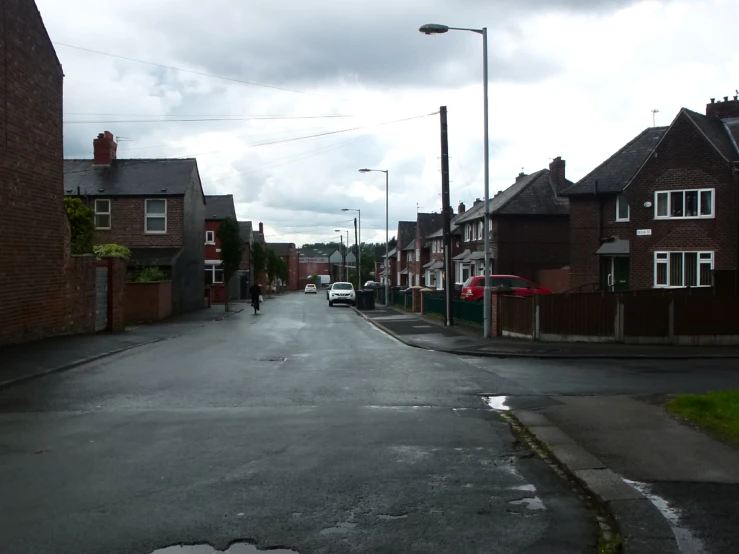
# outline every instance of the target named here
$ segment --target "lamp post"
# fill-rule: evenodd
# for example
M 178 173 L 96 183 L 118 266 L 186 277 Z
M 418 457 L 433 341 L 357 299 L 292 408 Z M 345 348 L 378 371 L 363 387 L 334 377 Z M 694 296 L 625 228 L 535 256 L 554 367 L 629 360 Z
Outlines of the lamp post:
M 373 172 L 372 171 L 385 173 L 386 179 L 386 243 L 385 266 L 385 271 L 386 275 L 385 282 L 385 306 L 389 307 L 389 280 L 390 276 L 389 253 L 389 218 L 388 214 L 389 208 L 389 170 L 384 170 L 363 168 L 358 170 L 361 173 Z
M 459 28 L 436 24 L 427 24 L 419 28 L 420 32 L 427 35 L 446 33 L 451 30 L 468 31 L 481 35 L 483 40 L 483 80 L 484 120 L 484 225 L 485 232 L 484 239 L 484 256 L 485 270 L 484 293 L 484 336 L 489 338 L 491 329 L 491 293 L 489 276 L 491 272 L 490 261 L 490 232 L 489 201 L 489 158 L 488 113 L 488 63 L 487 28 L 476 29 L 472 28 Z
M 349 231 L 347 230 L 336 229 L 335 232 L 339 232 L 341 240 L 343 246 L 343 233 L 346 232 L 346 249 L 343 255 L 344 275 L 347 282 L 349 281 L 348 270 L 346 259 L 346 251 L 348 251 L 349 239 Z
M 358 288 L 362 287 L 361 286 L 361 209 L 344 208 L 340 210 L 343 212 L 352 211 L 356 211 L 358 214 L 358 243 L 357 247 L 358 253 L 358 268 L 357 272 Z

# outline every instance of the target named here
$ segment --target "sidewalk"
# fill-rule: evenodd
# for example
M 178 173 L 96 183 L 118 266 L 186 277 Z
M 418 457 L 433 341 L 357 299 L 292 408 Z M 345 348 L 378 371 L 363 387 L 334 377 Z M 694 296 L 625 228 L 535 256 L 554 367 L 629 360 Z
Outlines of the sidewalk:
M 243 305 L 234 305 L 231 312 L 225 312 L 223 305 L 175 316 L 155 324 L 129 326 L 125 332 L 116 334 L 104 333 L 93 335 L 77 335 L 53 337 L 34 342 L 7 346 L 0 349 L 0 389 L 51 373 L 62 371 L 134 348 L 161 341 L 182 333 L 187 326 L 202 325 L 229 317 L 243 311 Z
M 739 448 L 726 444 L 675 420 L 653 399 L 619 396 L 604 397 L 552 397 L 553 402 L 532 411 L 515 409 L 515 399 L 509 400 L 513 403 L 514 429 L 520 423 L 574 479 L 579 482 L 606 507 L 615 520 L 624 539 L 623 551 L 627 554 L 732 552 L 739 540 L 738 516 L 736 509 L 739 492 Z M 500 398 L 492 404 L 500 406 Z
M 668 359 L 739 358 L 739 347 L 733 346 L 721 347 L 630 345 L 625 344 L 545 342 L 499 337 L 488 339 L 482 338 L 482 328 L 475 329 L 460 325 L 445 327 L 441 322 L 415 314 L 379 306 L 377 310 L 355 311 L 381 329 L 409 346 L 460 355 L 491 357 L 606 359 Z

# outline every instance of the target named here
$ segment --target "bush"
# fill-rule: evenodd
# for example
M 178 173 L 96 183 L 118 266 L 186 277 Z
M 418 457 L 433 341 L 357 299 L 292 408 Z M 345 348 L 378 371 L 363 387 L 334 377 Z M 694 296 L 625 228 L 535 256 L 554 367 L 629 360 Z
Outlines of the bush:
M 97 245 L 93 247 L 93 251 L 98 258 L 109 257 L 115 257 L 128 260 L 131 255 L 131 251 L 127 247 L 115 244 L 105 244 L 101 245 Z
M 73 254 L 87 254 L 93 252 L 93 245 L 95 233 L 94 211 L 83 203 L 81 199 L 77 198 L 64 198 L 64 204 L 70 225 L 71 235 L 71 249 Z
M 132 276 L 131 281 L 140 283 L 151 282 L 159 282 L 169 280 L 169 276 L 166 271 L 158 267 L 147 267 L 136 271 Z

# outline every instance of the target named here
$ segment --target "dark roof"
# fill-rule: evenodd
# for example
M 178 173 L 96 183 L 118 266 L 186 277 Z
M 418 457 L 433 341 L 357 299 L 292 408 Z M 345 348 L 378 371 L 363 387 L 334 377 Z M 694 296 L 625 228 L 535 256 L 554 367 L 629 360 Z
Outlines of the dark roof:
M 95 196 L 180 196 L 185 194 L 192 178 L 193 172 L 197 172 L 197 163 L 195 159 L 117 159 L 109 166 L 93 166 L 92 160 L 64 159 L 64 183 L 65 195 L 72 196 L 80 195 Z
M 443 214 L 437 213 L 417 213 L 417 227 L 419 231 L 420 240 L 422 241 L 441 226 L 443 225 Z
M 295 248 L 295 243 L 267 243 L 266 246 L 272 250 L 279 257 L 288 257 L 293 249 Z
M 739 153 L 736 149 L 731 136 L 726 127 L 721 119 L 700 114 L 689 109 L 683 108 L 682 112 L 688 116 L 719 153 L 729 162 L 739 160 Z
M 626 255 L 630 253 L 630 245 L 629 240 L 621 239 L 615 239 L 615 240 L 604 242 L 596 252 L 597 255 L 603 255 L 607 256 L 618 255 Z
M 403 250 L 415 250 L 416 248 L 416 240 L 414 239 L 404 247 Z
M 457 215 L 451 221 L 450 229 L 451 235 L 457 235 L 461 234 L 461 230 L 456 223 Z M 443 238 L 443 224 L 435 231 L 427 236 L 427 238 Z
M 620 193 L 633 178 L 651 154 L 658 143 L 667 131 L 668 127 L 655 127 L 646 129 L 574 185 L 565 191 L 564 195 L 596 194 L 596 180 L 597 182 L 597 193 Z
M 489 201 L 489 211 L 491 215 L 569 215 L 569 200 L 557 195 L 551 177 L 550 169 L 543 169 L 529 175 L 520 176 L 513 185 L 504 190 L 497 193 Z M 455 217 L 455 223 L 459 224 L 479 219 L 484 216 L 484 201 Z
M 415 239 L 416 233 L 416 221 L 398 221 L 398 232 L 397 243 L 402 251 L 407 244 L 411 241 Z
M 326 247 L 324 248 L 301 248 L 299 251 L 299 257 L 314 258 L 329 257 L 337 249 L 330 247 Z
M 737 118 L 728 118 L 723 120 L 723 122 L 731 136 L 734 145 L 739 151 L 739 117 Z
M 250 243 L 253 241 L 253 227 L 251 221 L 244 222 L 238 222 L 239 227 L 240 235 L 245 242 Z
M 141 267 L 158 266 L 172 266 L 183 249 L 175 247 L 149 247 L 147 248 L 130 248 L 131 254 L 128 265 Z
M 205 209 L 205 219 L 213 221 L 222 220 L 229 218 L 237 219 L 233 197 L 233 195 L 209 195 L 205 197 L 206 204 Z

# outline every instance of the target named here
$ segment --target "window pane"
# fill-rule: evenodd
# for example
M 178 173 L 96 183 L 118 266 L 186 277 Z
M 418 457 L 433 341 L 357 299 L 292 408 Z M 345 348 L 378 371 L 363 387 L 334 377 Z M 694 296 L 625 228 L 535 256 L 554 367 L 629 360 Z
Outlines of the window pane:
M 110 211 L 110 201 L 108 200 L 96 200 L 95 205 L 95 211 L 99 213 L 109 213 Z
M 147 217 L 147 223 L 146 228 L 147 226 L 147 231 L 165 231 L 165 219 L 161 217 Z
M 517 288 L 521 288 L 526 289 L 533 288 L 526 282 L 521 279 L 516 279 L 514 278 L 510 280 L 511 284 L 512 287 Z
M 656 253 L 656 258 L 659 260 L 667 260 L 668 258 L 668 253 Z
M 683 190 L 678 192 L 671 192 L 671 217 L 683 217 L 684 215 L 683 203 L 684 195 Z
M 698 285 L 698 276 L 697 271 L 698 255 L 694 252 L 684 252 L 685 276 L 685 286 L 693 287 Z
M 661 286 L 665 286 L 668 284 L 667 279 L 667 262 L 658 262 L 656 265 L 656 285 Z
M 712 281 L 711 277 L 712 275 L 712 263 L 702 262 L 701 261 L 699 270 L 700 274 L 700 285 L 705 286 L 712 286 Z
M 694 217 L 698 215 L 698 191 L 685 191 L 685 217 Z
M 668 214 L 668 193 L 657 193 L 657 217 L 666 217 Z
M 711 260 L 713 255 L 713 253 L 711 252 L 701 252 L 699 257 L 703 260 Z
M 213 273 L 211 269 L 206 269 L 205 272 L 205 285 L 209 285 L 213 284 Z
M 683 252 L 674 252 L 670 254 L 670 269 L 669 282 L 670 286 L 683 286 L 683 279 L 682 275 L 683 269 Z
M 104 214 L 99 214 L 95 216 L 95 224 L 96 228 L 110 228 L 110 215 Z
M 629 219 L 629 206 L 627 200 L 623 196 L 619 196 L 617 200 L 617 207 L 618 219 L 624 220 Z
M 713 215 L 713 191 L 709 190 L 705 191 L 701 191 L 700 196 L 700 203 L 701 201 L 700 210 L 700 215 L 707 216 Z
M 164 200 L 147 200 L 146 205 L 147 214 L 164 214 L 167 212 L 165 211 L 166 201 Z

